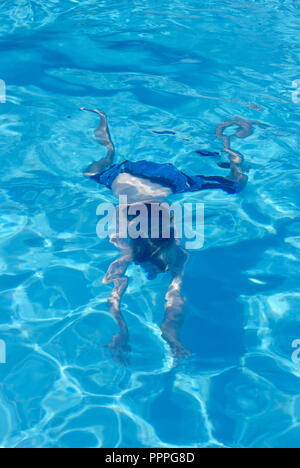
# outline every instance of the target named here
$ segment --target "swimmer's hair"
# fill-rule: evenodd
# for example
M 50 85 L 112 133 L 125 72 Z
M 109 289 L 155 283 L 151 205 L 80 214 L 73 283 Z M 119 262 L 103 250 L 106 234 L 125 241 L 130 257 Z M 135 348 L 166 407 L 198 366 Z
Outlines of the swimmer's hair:
M 170 249 L 175 243 L 174 235 L 175 234 L 171 233 L 171 237 L 167 239 L 161 238 L 158 239 L 140 238 L 131 241 L 133 259 L 136 264 L 142 265 L 147 262 L 149 262 L 156 266 L 161 272 L 166 272 L 169 268 L 168 256 L 166 255 L 166 251 Z

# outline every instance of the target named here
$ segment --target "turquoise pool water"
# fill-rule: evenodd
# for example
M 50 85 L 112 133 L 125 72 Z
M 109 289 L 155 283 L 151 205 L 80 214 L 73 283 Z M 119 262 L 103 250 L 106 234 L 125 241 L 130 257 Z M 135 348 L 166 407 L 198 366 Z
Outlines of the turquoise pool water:
M 9 0 L 0 5 L 0 77 L 6 84 L 6 103 L 0 103 L 1 190 L 0 239 L 0 341 L 6 345 L 6 364 L 0 364 L 0 445 L 8 447 L 300 447 L 300 362 L 292 357 L 294 340 L 300 339 L 299 302 L 300 195 L 299 182 L 299 108 L 296 80 L 300 79 L 299 54 L 299 3 L 291 0 L 260 1 L 132 0 Z M 230 197 L 221 193 L 194 194 L 189 200 L 205 202 L 205 245 L 201 251 L 193 251 L 185 275 L 186 319 L 182 335 L 183 343 L 193 352 L 190 359 L 174 367 L 169 351 L 159 333 L 167 282 L 164 276 L 148 283 L 138 266 L 129 268 L 130 284 L 122 306 L 130 329 L 132 353 L 126 369 L 100 350 L 117 330 L 106 303 L 111 287 L 100 282 L 108 266 L 118 253 L 111 244 L 96 237 L 96 208 L 101 201 L 113 200 L 110 192 L 81 177 L 81 170 L 95 157 L 104 153 L 94 140 L 95 116 L 78 112 L 81 106 L 102 108 L 108 115 L 118 161 L 146 159 L 172 163 L 189 173 L 223 174 L 210 159 L 201 159 L 195 149 L 221 150 L 220 142 L 214 135 L 216 124 L 235 115 L 269 124 L 268 129 L 256 129 L 251 137 L 233 143 L 245 156 L 250 184 L 241 195 Z M 152 130 L 175 130 L 177 135 L 157 135 Z

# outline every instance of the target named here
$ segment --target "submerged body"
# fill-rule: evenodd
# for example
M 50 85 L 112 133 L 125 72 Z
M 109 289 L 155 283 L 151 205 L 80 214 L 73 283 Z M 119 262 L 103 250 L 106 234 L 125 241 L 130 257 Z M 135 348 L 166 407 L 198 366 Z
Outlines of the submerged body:
M 247 178 L 243 171 L 243 158 L 241 154 L 232 150 L 230 145 L 232 136 L 224 136 L 225 129 L 234 125 L 238 127 L 234 136 L 244 138 L 252 134 L 252 125 L 260 123 L 237 118 L 218 124 L 216 136 L 223 141 L 223 151 L 229 155 L 230 161 L 229 165 L 230 173 L 228 177 L 196 175 L 190 176 L 179 170 L 171 164 L 159 164 L 148 161 L 125 161 L 120 164 L 114 164 L 115 151 L 109 132 L 105 114 L 98 110 L 90 110 L 100 116 L 100 123 L 95 133 L 96 138 L 108 149 L 106 157 L 92 163 L 83 174 L 112 190 L 116 197 L 127 196 L 128 207 L 134 207 L 137 213 L 144 207 L 150 222 L 148 232 L 142 233 L 139 238 L 127 240 L 121 239 L 116 235 L 112 236 L 111 241 L 121 252 L 121 256 L 110 265 L 103 282 L 114 284 L 114 288 L 109 299 L 110 309 L 120 328 L 120 333 L 114 336 L 110 346 L 113 353 L 119 360 L 123 362 L 125 352 L 129 350 L 129 334 L 126 323 L 120 310 L 121 300 L 128 284 L 126 273 L 128 266 L 133 262 L 142 266 L 147 273 L 149 279 L 155 278 L 157 274 L 169 272 L 171 279 L 166 297 L 165 317 L 161 327 L 163 337 L 169 344 L 173 354 L 179 357 L 188 357 L 189 353 L 182 345 L 180 341 L 180 330 L 184 316 L 183 310 L 184 300 L 181 293 L 184 270 L 188 259 L 188 254 L 176 238 L 174 225 L 170 222 L 170 234 L 168 238 L 164 238 L 161 234 L 156 238 L 151 237 L 151 209 L 155 205 L 162 211 L 167 209 L 163 202 L 173 194 L 211 190 L 222 190 L 229 194 L 239 193 L 247 183 Z M 134 221 L 134 217 L 127 215 L 129 223 Z M 202 152 L 204 156 L 217 153 Z
M 114 165 L 104 171 L 98 173 L 91 177 L 97 182 L 113 190 L 116 195 L 124 194 L 133 197 L 132 201 L 140 201 L 141 197 L 152 198 L 166 197 L 173 193 L 174 194 L 190 192 L 196 192 L 209 189 L 220 189 L 230 194 L 238 193 L 242 190 L 242 186 L 239 182 L 222 177 L 214 176 L 208 177 L 203 175 L 193 176 L 189 176 L 179 170 L 171 164 L 160 164 L 143 160 L 138 162 L 125 161 L 118 165 Z M 136 191 L 135 200 L 134 193 L 133 189 Z
M 118 174 L 112 184 L 111 187 L 114 194 L 118 198 L 123 195 L 126 195 L 129 203 L 134 203 L 138 201 L 146 201 L 150 200 L 157 201 L 155 200 L 161 201 L 166 199 L 170 196 L 172 192 L 170 188 L 161 186 L 161 184 L 153 182 L 148 179 L 144 179 L 140 177 L 134 176 L 128 173 L 123 172 Z

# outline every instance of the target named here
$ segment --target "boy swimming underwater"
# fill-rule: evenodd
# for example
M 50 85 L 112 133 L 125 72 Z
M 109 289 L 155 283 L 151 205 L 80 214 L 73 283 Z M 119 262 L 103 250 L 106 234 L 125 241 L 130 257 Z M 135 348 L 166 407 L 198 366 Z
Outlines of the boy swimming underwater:
M 217 128 L 216 135 L 223 143 L 223 151 L 229 155 L 230 163 L 221 163 L 220 167 L 230 167 L 230 173 L 228 177 L 213 176 L 209 177 L 201 175 L 191 176 L 185 174 L 171 164 L 159 164 L 148 161 L 125 161 L 120 164 L 114 164 L 115 150 L 109 132 L 106 115 L 102 111 L 82 108 L 80 109 L 98 114 L 100 118 L 100 124 L 94 133 L 100 144 L 107 148 L 107 155 L 100 160 L 92 163 L 83 174 L 112 190 L 116 198 L 126 194 L 128 202 L 128 214 L 130 207 L 134 207 L 137 213 L 142 207 L 146 207 L 151 227 L 151 210 L 155 204 L 161 211 L 167 209 L 163 203 L 170 195 L 189 192 L 196 192 L 204 190 L 222 190 L 229 194 L 237 194 L 246 186 L 247 178 L 243 171 L 243 155 L 231 149 L 231 137 L 245 138 L 252 134 L 254 124 L 264 126 L 258 122 L 245 120 L 239 117 L 220 123 Z M 149 279 L 155 278 L 158 274 L 169 272 L 171 276 L 171 280 L 166 297 L 166 307 L 164 320 L 161 326 L 162 336 L 169 344 L 173 354 L 180 358 L 187 358 L 189 353 L 180 342 L 180 331 L 184 316 L 183 312 L 184 300 L 181 295 L 181 291 L 185 266 L 188 260 L 188 253 L 183 249 L 175 235 L 175 229 L 171 220 L 170 233 L 168 238 L 163 237 L 160 229 L 160 235 L 156 238 L 151 237 L 150 228 L 147 236 L 142 236 L 136 239 L 122 239 L 116 235 L 112 236 L 111 241 L 121 252 L 121 257 L 111 264 L 103 280 L 104 284 L 113 283 L 114 287 L 109 299 L 110 309 L 120 329 L 120 333 L 114 336 L 109 346 L 114 356 L 120 361 L 124 361 L 124 355 L 129 349 L 129 334 L 127 326 L 120 309 L 122 297 L 128 285 L 127 268 L 132 262 L 141 265 L 148 274 Z M 238 127 L 232 136 L 224 135 L 225 130 L 232 126 Z M 127 215 L 129 223 L 134 221 L 134 216 Z M 205 151 L 199 153 L 206 156 L 213 154 Z

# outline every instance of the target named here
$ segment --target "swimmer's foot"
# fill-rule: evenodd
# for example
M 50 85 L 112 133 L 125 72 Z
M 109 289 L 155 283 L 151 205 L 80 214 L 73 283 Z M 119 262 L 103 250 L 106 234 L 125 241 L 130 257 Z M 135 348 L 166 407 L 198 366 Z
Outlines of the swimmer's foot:
M 86 111 L 98 114 L 99 115 L 102 117 L 106 118 L 106 114 L 102 111 L 97 109 L 91 109 L 83 107 L 81 107 L 80 110 L 82 111 Z
M 121 364 L 125 366 L 127 365 L 128 359 L 128 354 L 131 350 L 130 346 L 129 345 L 129 337 L 128 333 L 121 333 L 115 335 L 112 340 L 108 347 L 110 350 L 114 359 L 115 359 Z

